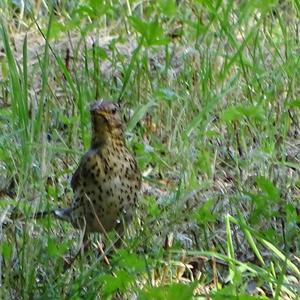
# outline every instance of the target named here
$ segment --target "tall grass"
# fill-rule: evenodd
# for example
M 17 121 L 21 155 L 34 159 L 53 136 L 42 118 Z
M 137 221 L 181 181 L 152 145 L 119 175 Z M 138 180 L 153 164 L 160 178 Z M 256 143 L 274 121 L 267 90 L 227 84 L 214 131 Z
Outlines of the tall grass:
M 299 2 L 269 1 L 167 1 L 124 2 L 62 1 L 54 7 L 29 1 L 24 7 L 5 1 L 0 4 L 1 20 L 1 46 L 5 51 L 1 62 L 0 130 L 1 230 L 0 243 L 1 299 L 70 298 L 108 299 L 113 297 L 147 299 L 190 299 L 196 295 L 203 298 L 227 299 L 297 299 L 299 295 L 299 121 L 298 26 Z M 144 187 L 139 218 L 129 229 L 125 246 L 112 255 L 109 267 L 103 263 L 103 254 L 92 253 L 77 260 L 69 271 L 63 272 L 64 259 L 80 248 L 80 234 L 69 225 L 49 218 L 37 221 L 28 217 L 37 210 L 68 205 L 72 197 L 69 180 L 82 154 L 90 144 L 88 104 L 100 96 L 122 102 L 127 128 L 128 143 L 135 153 L 144 177 Z M 194 196 L 191 209 L 185 209 L 191 191 Z

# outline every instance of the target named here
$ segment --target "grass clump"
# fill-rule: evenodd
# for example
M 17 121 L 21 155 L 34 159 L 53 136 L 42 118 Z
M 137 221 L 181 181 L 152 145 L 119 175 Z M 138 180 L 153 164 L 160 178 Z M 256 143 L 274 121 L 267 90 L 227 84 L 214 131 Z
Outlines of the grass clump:
M 299 188 L 299 92 L 298 25 L 299 3 L 295 1 L 239 1 L 169 1 L 124 2 L 62 1 L 58 3 L 5 1 L 0 4 L 1 21 L 0 128 L 1 266 L 1 298 L 73 298 L 108 299 L 113 297 L 147 299 L 190 299 L 194 298 L 231 299 L 298 299 L 299 293 Z M 80 234 L 69 225 L 49 218 L 37 220 L 29 218 L 35 211 L 68 205 L 72 196 L 69 185 L 70 177 L 84 151 L 90 144 L 88 104 L 96 98 L 110 98 L 123 102 L 129 144 L 135 153 L 144 178 L 139 217 L 129 228 L 125 246 L 113 253 L 109 266 L 103 263 L 103 254 L 93 253 L 76 261 L 70 270 L 63 272 L 63 259 L 80 246 Z M 99 237 L 95 237 L 95 248 L 99 249 Z

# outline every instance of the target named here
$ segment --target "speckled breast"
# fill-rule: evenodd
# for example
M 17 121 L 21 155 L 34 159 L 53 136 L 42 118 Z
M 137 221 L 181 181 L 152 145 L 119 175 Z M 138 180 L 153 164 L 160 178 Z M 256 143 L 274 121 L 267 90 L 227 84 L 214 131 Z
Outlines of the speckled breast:
M 140 175 L 135 161 L 127 149 L 123 149 L 117 152 L 109 152 L 104 150 L 97 152 L 97 158 L 92 168 L 85 172 L 80 184 L 76 187 L 73 204 L 73 225 L 76 227 L 86 228 L 87 232 L 100 232 L 109 231 L 131 220 L 136 208 L 138 200 L 138 194 L 140 187 Z

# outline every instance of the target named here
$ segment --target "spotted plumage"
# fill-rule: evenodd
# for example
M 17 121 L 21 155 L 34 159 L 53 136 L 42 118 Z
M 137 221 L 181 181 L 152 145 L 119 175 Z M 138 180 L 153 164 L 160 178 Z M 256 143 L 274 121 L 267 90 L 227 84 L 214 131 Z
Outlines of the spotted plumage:
M 115 228 L 121 235 L 124 227 L 124 222 L 130 222 L 136 209 L 141 182 L 141 176 L 135 159 L 126 146 L 123 131 L 121 118 L 119 114 L 119 106 L 110 102 L 102 101 L 97 101 L 90 106 L 92 125 L 92 137 L 91 146 L 87 153 L 83 156 L 80 163 L 71 180 L 71 186 L 74 192 L 74 196 L 71 208 L 64 211 L 70 219 L 74 227 L 85 229 L 86 233 L 110 231 Z M 56 214 L 63 214 L 59 210 Z

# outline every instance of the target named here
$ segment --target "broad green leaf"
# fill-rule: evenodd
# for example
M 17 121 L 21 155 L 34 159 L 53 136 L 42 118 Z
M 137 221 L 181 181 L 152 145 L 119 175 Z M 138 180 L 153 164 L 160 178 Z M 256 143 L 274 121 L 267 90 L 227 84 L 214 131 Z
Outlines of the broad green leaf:
M 210 199 L 203 204 L 201 208 L 197 210 L 194 214 L 194 218 L 196 219 L 199 224 L 207 224 L 208 222 L 212 222 L 216 220 L 216 216 L 212 214 L 212 210 L 214 205 L 214 200 Z
M 193 299 L 193 293 L 196 284 L 192 284 L 190 285 L 179 283 L 175 283 L 177 284 L 172 284 L 167 286 L 153 287 L 147 288 L 144 290 L 140 292 L 139 299 L 144 300 L 162 300 L 166 299 L 179 300 L 189 300 Z
M 295 99 L 297 100 L 294 100 L 290 102 L 289 101 L 286 105 L 287 107 L 296 108 L 300 108 L 300 99 Z
M 98 18 L 108 13 L 110 13 L 111 6 L 109 5 L 107 1 L 91 0 L 89 0 L 87 4 L 84 4 L 74 11 L 74 14 L 76 14 L 80 16 L 80 17 L 84 17 L 87 16 L 93 18 Z
M 64 23 L 60 22 L 57 20 L 53 20 L 52 26 L 51 26 L 49 34 L 49 38 L 51 39 L 55 39 L 59 37 L 61 33 L 65 32 L 66 28 L 65 30 L 66 27 Z
M 5 258 L 9 259 L 11 257 L 12 253 L 12 247 L 11 243 L 3 241 L 1 242 L 0 251 Z
M 132 253 L 130 253 L 126 250 L 119 250 L 115 259 L 117 264 L 121 267 L 128 270 L 130 272 L 138 272 L 145 271 L 146 269 L 145 259 L 136 255 Z
M 172 17 L 176 15 L 177 10 L 176 1 L 174 0 L 159 0 L 161 1 L 157 1 L 157 3 L 158 7 L 162 14 L 163 14 L 168 17 Z
M 256 181 L 260 189 L 269 196 L 270 200 L 274 200 L 275 201 L 279 200 L 280 196 L 280 194 L 279 190 L 275 187 L 271 181 L 264 177 L 260 176 L 261 177 L 257 177 Z
M 104 283 L 103 290 L 104 295 L 107 296 L 111 295 L 115 292 L 119 290 L 120 291 L 124 291 L 129 284 L 134 280 L 134 277 L 129 274 L 128 272 L 121 270 L 117 272 L 116 273 L 115 271 L 113 275 L 108 274 L 100 275 L 98 278 L 98 280 L 103 282 Z
M 66 243 L 58 243 L 57 240 L 49 238 L 48 239 L 47 248 L 49 256 L 52 257 L 56 257 L 60 256 L 64 254 L 68 247 L 68 244 Z
M 237 105 L 228 108 L 221 114 L 221 118 L 226 122 L 237 121 L 239 121 L 247 117 L 251 119 L 259 120 L 263 120 L 265 117 L 265 113 L 262 107 L 258 106 L 247 106 Z
M 164 31 L 157 21 L 151 22 L 146 22 L 137 17 L 133 16 L 132 15 L 129 19 L 129 20 L 131 24 L 136 31 L 140 33 L 146 46 L 161 45 L 165 45 L 168 41 L 167 37 L 165 37 L 164 32 Z

